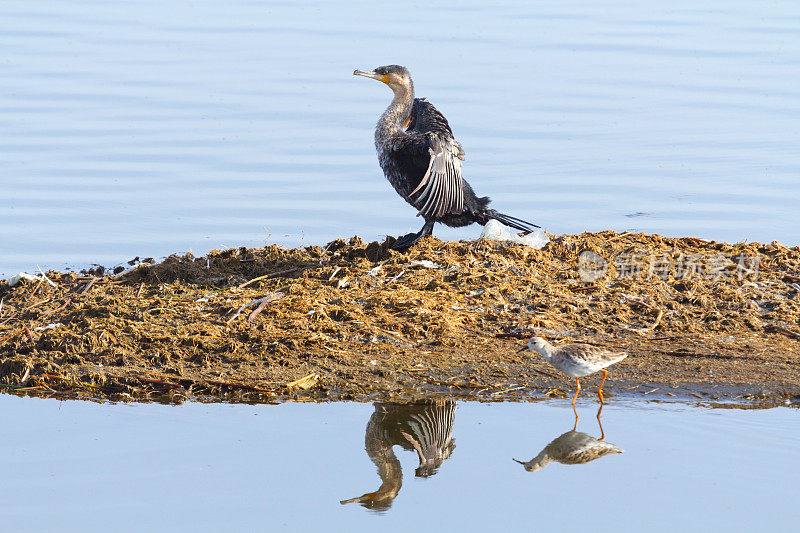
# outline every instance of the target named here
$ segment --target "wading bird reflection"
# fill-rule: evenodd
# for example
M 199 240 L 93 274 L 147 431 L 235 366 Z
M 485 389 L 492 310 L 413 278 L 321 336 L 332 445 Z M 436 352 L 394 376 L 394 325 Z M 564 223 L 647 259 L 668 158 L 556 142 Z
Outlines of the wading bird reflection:
M 450 456 L 455 447 L 452 435 L 456 404 L 452 399 L 403 404 L 378 402 L 373 405 L 375 409 L 367 425 L 365 437 L 365 447 L 368 455 L 377 467 L 382 484 L 375 492 L 370 492 L 358 497 L 340 501 L 343 504 L 357 502 L 370 509 L 379 510 L 388 509 L 402 487 L 402 471 L 400 463 L 393 450 L 393 445 L 399 445 L 404 449 L 417 452 L 419 465 L 415 472 L 417 477 L 428 477 L 434 475 L 443 462 Z
M 391 247 L 397 250 L 405 250 L 421 239 L 432 234 L 434 223 L 440 222 L 453 227 L 466 226 L 476 222 L 482 225 L 493 219 L 518 230 L 529 232 L 540 226 L 488 209 L 489 197 L 477 197 L 471 186 L 462 178 L 461 168 L 465 155 L 461 146 L 455 139 L 446 118 L 427 99 L 414 97 L 414 87 L 408 69 L 398 65 L 387 65 L 369 71 L 355 70 L 354 75 L 369 77 L 387 84 L 395 94 L 392 102 L 379 119 L 375 133 L 375 142 L 380 164 L 386 177 L 398 194 L 418 210 L 418 215 L 426 220 L 421 231 L 400 237 Z
M 587 463 L 606 455 L 623 453 L 622 449 L 613 444 L 604 441 L 604 433 L 600 419 L 602 408 L 601 404 L 597 417 L 601 430 L 601 437 L 597 439 L 585 433 L 576 431 L 576 426 L 571 430 L 564 433 L 553 440 L 535 457 L 529 461 L 525 462 L 513 459 L 524 466 L 527 471 L 534 473 L 553 461 L 570 465 Z

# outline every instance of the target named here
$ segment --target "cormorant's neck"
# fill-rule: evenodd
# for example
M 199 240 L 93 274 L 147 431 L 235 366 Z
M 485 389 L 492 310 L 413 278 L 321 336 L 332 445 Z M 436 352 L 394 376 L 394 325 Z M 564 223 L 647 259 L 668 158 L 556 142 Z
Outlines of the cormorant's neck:
M 402 468 L 400 462 L 394 453 L 391 446 L 372 453 L 368 450 L 368 454 L 378 469 L 378 474 L 381 480 L 382 484 L 376 492 L 376 499 L 383 500 L 387 499 L 391 500 L 395 498 L 399 492 L 402 486 Z
M 376 141 L 379 144 L 396 134 L 403 132 L 403 123 L 410 114 L 414 99 L 414 91 L 413 84 L 408 84 L 410 86 L 393 88 L 394 94 L 393 100 L 379 120 L 375 135 Z

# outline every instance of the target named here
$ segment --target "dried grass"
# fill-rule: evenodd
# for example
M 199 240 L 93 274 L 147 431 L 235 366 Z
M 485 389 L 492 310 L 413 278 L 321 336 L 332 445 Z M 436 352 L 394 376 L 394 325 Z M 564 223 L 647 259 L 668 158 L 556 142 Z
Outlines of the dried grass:
M 611 374 L 633 382 L 665 383 L 676 382 L 800 385 L 800 289 L 800 250 L 777 244 L 729 244 L 647 235 L 606 232 L 557 237 L 543 250 L 484 241 L 455 243 L 426 239 L 405 255 L 389 250 L 389 242 L 367 244 L 356 237 L 298 251 L 276 247 L 214 251 L 204 257 L 172 256 L 157 264 L 139 266 L 120 277 L 48 272 L 48 283 L 22 284 L 10 289 L 0 282 L 0 382 L 4 387 L 58 391 L 81 391 L 98 397 L 173 395 L 179 389 L 197 394 L 251 396 L 260 400 L 312 396 L 319 399 L 437 390 L 503 399 L 552 389 L 560 380 L 544 362 L 527 354 L 515 354 L 519 341 L 495 338 L 498 334 L 543 335 L 559 341 L 589 341 L 632 353 Z M 612 263 L 636 256 L 656 258 L 669 267 L 624 280 L 610 267 L 604 277 L 588 283 L 578 277 L 578 254 L 589 249 Z M 673 267 L 689 256 L 706 263 L 720 256 L 760 256 L 759 274 L 739 278 L 735 263 L 724 266 L 720 280 L 705 276 L 680 277 Z M 291 385 L 309 374 L 319 376 L 308 390 Z M 246 320 L 236 318 L 254 304 Z M 35 332 L 51 323 L 59 327 Z M 497 380 L 498 371 L 510 378 Z

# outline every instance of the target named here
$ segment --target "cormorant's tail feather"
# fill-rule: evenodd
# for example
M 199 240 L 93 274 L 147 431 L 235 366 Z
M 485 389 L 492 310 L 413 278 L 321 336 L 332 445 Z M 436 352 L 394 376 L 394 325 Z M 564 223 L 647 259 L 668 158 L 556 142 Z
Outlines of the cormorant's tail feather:
M 540 228 L 540 226 L 521 219 L 500 213 L 492 209 L 487 209 L 486 214 L 490 219 L 494 219 L 507 226 L 511 227 L 520 231 L 531 232 L 536 228 Z

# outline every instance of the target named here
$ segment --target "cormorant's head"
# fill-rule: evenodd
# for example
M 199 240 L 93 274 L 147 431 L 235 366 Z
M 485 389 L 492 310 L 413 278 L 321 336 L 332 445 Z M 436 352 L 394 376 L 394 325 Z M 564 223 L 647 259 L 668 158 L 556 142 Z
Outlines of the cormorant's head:
M 371 71 L 354 70 L 354 75 L 369 77 L 385 83 L 395 92 L 413 87 L 409 71 L 405 67 L 397 65 L 388 65 L 379 67 Z
M 359 497 L 358 497 L 340 501 L 340 504 L 355 503 L 359 503 L 368 509 L 378 511 L 384 511 L 389 509 L 392 505 L 394 498 L 398 495 L 399 489 L 386 494 L 382 493 L 380 488 L 377 492 L 367 493 Z

